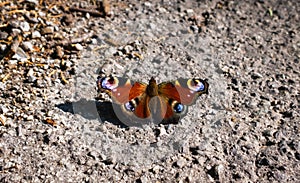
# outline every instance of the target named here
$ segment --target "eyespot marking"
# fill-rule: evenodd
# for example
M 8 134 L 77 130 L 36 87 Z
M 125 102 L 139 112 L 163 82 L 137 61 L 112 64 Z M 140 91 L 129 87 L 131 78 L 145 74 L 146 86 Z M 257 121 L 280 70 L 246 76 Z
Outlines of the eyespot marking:
M 184 105 L 172 99 L 169 99 L 168 102 L 168 104 L 172 106 L 173 111 L 176 113 L 180 113 L 184 111 Z
M 203 82 L 201 80 L 197 79 L 189 79 L 187 82 L 187 84 L 190 90 L 191 88 L 191 90 L 196 92 L 203 91 L 205 90 L 205 86 Z
M 184 106 L 180 103 L 176 103 L 173 108 L 173 109 L 175 113 L 179 113 L 183 112 L 184 108 Z
M 124 106 L 126 110 L 131 112 L 135 111 L 136 106 L 139 104 L 139 99 L 137 98 L 135 98 L 125 103 Z
M 113 90 L 113 89 L 117 88 L 119 84 L 119 80 L 115 77 L 104 77 L 106 78 L 101 78 L 100 80 L 100 84 L 103 89 Z
M 129 112 L 133 112 L 135 110 L 135 106 L 133 102 L 131 101 L 127 102 L 124 104 L 126 110 L 131 111 Z

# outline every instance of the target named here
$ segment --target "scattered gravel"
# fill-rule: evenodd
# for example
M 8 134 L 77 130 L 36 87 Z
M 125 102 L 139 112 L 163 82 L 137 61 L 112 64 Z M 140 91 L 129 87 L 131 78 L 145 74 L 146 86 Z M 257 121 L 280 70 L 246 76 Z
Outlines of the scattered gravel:
M 300 3 L 296 1 L 257 1 L 245 2 L 223 1 L 153 1 L 149 2 L 129 1 L 76 2 L 65 0 L 56 1 L 52 3 L 45 1 L 26 0 L 0 2 L 1 19 L 0 25 L 0 182 L 38 182 L 45 181 L 64 182 L 68 181 L 75 182 L 215 182 L 300 182 L 299 89 L 299 60 L 300 56 L 299 21 Z M 160 82 L 192 77 L 207 78 L 210 85 L 209 95 L 201 96 L 178 125 L 145 125 L 141 127 L 125 127 L 117 118 L 107 95 L 96 92 L 96 76 L 110 74 L 126 77 L 138 81 L 147 82 L 152 75 Z

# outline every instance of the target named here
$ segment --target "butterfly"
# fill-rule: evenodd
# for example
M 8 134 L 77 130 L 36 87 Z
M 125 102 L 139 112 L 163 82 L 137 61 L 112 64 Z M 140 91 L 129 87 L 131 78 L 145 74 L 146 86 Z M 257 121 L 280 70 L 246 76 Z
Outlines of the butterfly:
M 107 93 L 112 99 L 114 106 L 114 112 L 117 114 L 118 118 L 122 118 L 122 123 L 123 121 L 126 125 L 129 121 L 137 124 L 150 121 L 156 124 L 163 124 L 178 123 L 179 119 L 187 113 L 187 106 L 194 104 L 199 95 L 208 94 L 208 89 L 209 85 L 206 78 L 205 80 L 196 78 L 190 79 L 186 79 L 180 78 L 175 81 L 169 82 L 165 82 L 158 84 L 153 77 L 150 79 L 148 84 L 141 82 L 134 82 L 126 78 L 111 76 L 106 77 L 98 77 L 97 83 L 98 91 Z

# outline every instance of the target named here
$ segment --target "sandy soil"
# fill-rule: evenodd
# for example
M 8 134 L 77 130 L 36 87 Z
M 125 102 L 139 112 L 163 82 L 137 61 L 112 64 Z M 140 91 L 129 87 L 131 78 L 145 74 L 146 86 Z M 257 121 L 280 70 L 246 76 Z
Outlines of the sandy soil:
M 299 76 L 300 40 L 299 35 L 300 5 L 299 1 L 202 1 L 120 1 L 88 2 L 56 1 L 52 3 L 45 1 L 26 0 L 14 2 L 0 2 L 1 18 L 0 34 L 1 58 L 0 65 L 0 178 L 0 182 L 300 182 L 300 145 Z M 96 84 L 97 76 L 110 74 L 128 78 L 134 81 L 146 82 L 153 76 L 160 82 L 176 80 L 178 78 L 207 78 L 210 85 L 209 94 L 199 97 L 195 105 L 191 106 L 187 115 L 177 125 L 144 125 L 140 127 L 126 127 L 115 117 L 109 96 L 97 92 Z

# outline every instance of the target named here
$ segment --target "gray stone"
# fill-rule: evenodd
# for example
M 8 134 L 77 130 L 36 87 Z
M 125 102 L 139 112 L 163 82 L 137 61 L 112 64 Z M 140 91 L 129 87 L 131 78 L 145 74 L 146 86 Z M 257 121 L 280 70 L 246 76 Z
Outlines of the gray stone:
M 32 34 L 32 38 L 34 39 L 42 37 L 41 36 L 40 32 L 38 31 L 33 31 Z

